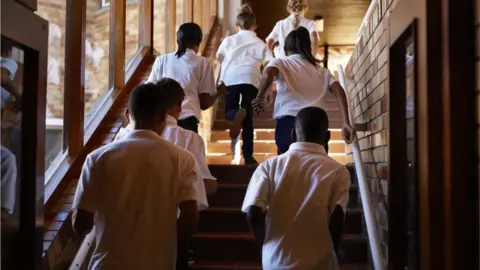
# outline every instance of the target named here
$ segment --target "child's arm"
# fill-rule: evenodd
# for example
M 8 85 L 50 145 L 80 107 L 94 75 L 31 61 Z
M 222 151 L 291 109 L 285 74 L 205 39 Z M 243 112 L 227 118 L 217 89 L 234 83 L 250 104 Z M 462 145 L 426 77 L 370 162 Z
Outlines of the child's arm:
M 317 33 L 315 32 L 313 33 L 311 33 L 312 52 L 313 56 L 316 58 L 318 48 L 319 38 Z
M 346 95 L 342 86 L 337 82 L 333 82 L 330 87 L 330 92 L 332 92 L 336 97 L 338 105 L 341 111 L 343 124 L 342 131 L 342 135 L 346 143 L 348 144 L 352 143 L 355 136 L 355 132 L 354 127 L 350 121 L 349 116 L 348 105 Z

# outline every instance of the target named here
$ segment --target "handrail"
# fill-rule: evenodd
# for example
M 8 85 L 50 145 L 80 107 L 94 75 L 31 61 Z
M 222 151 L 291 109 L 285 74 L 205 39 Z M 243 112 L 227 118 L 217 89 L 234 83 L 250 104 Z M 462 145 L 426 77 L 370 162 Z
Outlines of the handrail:
M 384 265 L 382 261 L 379 237 L 376 228 L 370 199 L 368 186 L 366 180 L 366 175 L 364 170 L 364 166 L 360 151 L 358 137 L 355 137 L 352 145 L 352 149 L 357 177 L 361 200 L 364 214 L 367 231 L 374 267 L 375 270 L 385 270 Z M 344 89 L 347 100 L 347 104 L 350 104 L 349 97 L 346 88 L 346 82 L 343 67 L 339 64 L 337 67 L 339 80 L 341 85 Z M 350 123 L 354 123 L 354 116 L 351 109 L 349 112 Z

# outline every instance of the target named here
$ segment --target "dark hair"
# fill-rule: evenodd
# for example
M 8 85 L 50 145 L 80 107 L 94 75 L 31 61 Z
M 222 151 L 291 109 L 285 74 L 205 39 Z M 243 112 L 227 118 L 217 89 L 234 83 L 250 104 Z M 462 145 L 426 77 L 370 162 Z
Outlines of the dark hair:
M 296 130 L 303 134 L 304 138 L 307 142 L 324 142 L 328 139 L 328 135 L 329 121 L 327 113 L 322 109 L 318 107 L 307 107 L 300 110 L 296 116 L 295 125 Z
M 237 26 L 241 28 L 240 29 L 244 30 L 248 30 L 252 28 L 252 27 L 256 25 L 256 18 L 251 7 L 247 4 L 243 4 L 241 8 L 238 15 L 237 16 Z
M 179 58 L 183 56 L 186 52 L 187 48 L 194 46 L 199 46 L 203 39 L 203 33 L 199 25 L 195 23 L 191 22 L 189 23 L 185 23 L 180 26 L 177 32 L 177 39 L 178 49 L 175 55 Z
M 2 55 L 8 53 L 9 53 L 13 50 L 14 44 L 13 46 L 13 42 L 6 38 L 2 38 L 1 45 L 1 53 Z
M 306 59 L 313 65 L 318 67 L 321 61 L 317 60 L 312 53 L 312 45 L 309 33 L 307 29 L 303 27 L 299 27 L 299 28 L 290 32 L 285 41 L 284 51 L 293 54 L 300 54 Z
M 175 80 L 170 78 L 164 78 L 159 81 L 155 84 L 159 87 L 159 89 L 162 93 L 162 98 L 164 101 L 167 109 L 169 109 L 176 105 L 180 102 L 182 102 L 185 96 L 184 90 L 180 84 Z
M 148 83 L 137 86 L 130 95 L 129 104 L 129 113 L 135 121 L 151 121 L 155 119 L 160 114 L 166 114 L 168 102 L 165 102 L 163 95 L 163 91 L 159 91 L 160 87 L 155 84 L 151 83 Z

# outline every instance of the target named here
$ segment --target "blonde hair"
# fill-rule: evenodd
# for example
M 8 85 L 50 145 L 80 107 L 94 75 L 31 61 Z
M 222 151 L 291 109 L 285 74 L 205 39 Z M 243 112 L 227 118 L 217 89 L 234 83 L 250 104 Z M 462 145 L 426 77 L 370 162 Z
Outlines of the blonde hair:
M 299 27 L 300 21 L 300 16 L 304 14 L 306 7 L 307 9 L 307 0 L 289 0 L 287 6 L 288 10 L 292 13 L 293 13 L 295 17 L 294 20 L 294 29 L 296 29 Z
M 243 4 L 238 12 L 237 19 L 237 26 L 241 28 L 243 30 L 248 30 L 252 28 L 252 27 L 256 25 L 256 18 L 251 7 L 247 4 Z

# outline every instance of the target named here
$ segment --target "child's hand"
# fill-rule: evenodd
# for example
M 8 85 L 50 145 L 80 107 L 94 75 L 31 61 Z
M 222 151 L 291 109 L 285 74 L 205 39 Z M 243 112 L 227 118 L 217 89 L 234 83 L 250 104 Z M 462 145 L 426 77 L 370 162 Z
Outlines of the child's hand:
M 227 88 L 223 81 L 221 81 L 217 86 L 217 94 L 218 96 L 222 96 L 226 95 L 227 91 Z
M 256 97 L 252 102 L 252 106 L 254 110 L 255 114 L 258 114 L 265 110 L 265 101 L 264 97 Z

